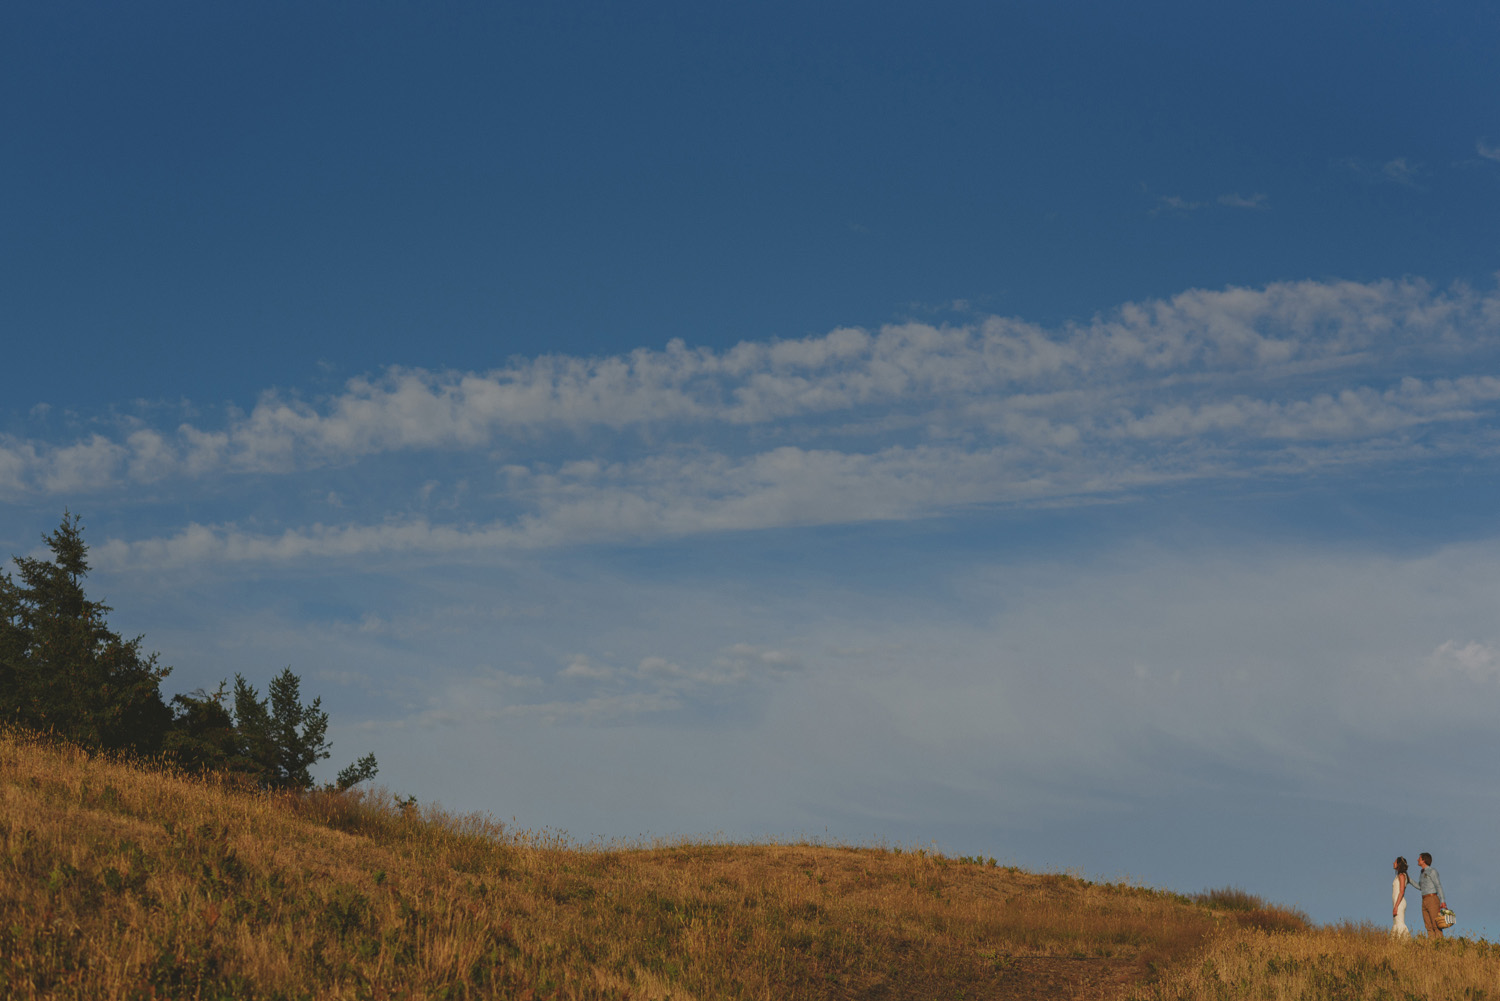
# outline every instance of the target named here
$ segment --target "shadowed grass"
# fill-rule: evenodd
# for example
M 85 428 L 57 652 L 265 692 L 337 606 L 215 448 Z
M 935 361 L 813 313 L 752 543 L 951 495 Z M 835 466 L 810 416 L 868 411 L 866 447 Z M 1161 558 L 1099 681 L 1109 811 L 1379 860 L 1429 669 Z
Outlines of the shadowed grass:
M 1022 960 L 1078 958 L 1144 973 L 1192 955 L 1217 931 L 1253 917 L 1282 921 L 1267 909 L 1231 912 L 1175 895 L 943 857 L 928 851 L 810 844 L 654 843 L 650 845 L 576 846 L 559 832 L 516 832 L 487 817 L 416 808 L 383 792 L 269 794 L 54 747 L 21 734 L 0 734 L 0 996 L 19 998 L 736 998 L 1013 997 L 997 988 Z

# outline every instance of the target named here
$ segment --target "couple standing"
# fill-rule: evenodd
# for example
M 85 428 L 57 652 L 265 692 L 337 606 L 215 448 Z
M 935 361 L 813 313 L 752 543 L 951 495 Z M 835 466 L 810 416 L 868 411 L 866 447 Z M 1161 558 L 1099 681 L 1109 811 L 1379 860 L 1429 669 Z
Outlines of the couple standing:
M 1443 930 L 1439 923 L 1439 911 L 1448 907 L 1437 870 L 1433 867 L 1431 854 L 1424 852 L 1419 855 L 1420 876 L 1417 885 L 1422 897 L 1422 915 L 1428 938 L 1443 938 Z M 1396 874 L 1392 887 L 1393 907 L 1393 921 L 1391 936 L 1405 939 L 1411 935 L 1405 921 L 1406 900 L 1405 892 L 1410 881 L 1407 873 L 1408 865 L 1405 857 L 1397 857 L 1393 865 Z

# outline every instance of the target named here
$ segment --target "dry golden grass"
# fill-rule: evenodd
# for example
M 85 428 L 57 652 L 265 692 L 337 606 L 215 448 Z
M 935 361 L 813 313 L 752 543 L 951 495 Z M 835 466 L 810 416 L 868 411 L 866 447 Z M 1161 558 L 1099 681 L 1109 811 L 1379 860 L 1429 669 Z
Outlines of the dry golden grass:
M 1347 926 L 1290 933 L 1271 933 L 1241 928 L 1216 939 L 1201 956 L 1130 995 L 1136 1001 L 1212 1001 L 1216 999 L 1243 998 L 1279 1001 L 1478 1001 L 1500 998 L 1500 946 L 1456 937 L 1430 943 L 1423 938 L 1394 942 L 1383 929 Z
M 486 818 L 403 809 L 386 794 L 269 795 L 88 755 L 0 732 L 0 995 L 12 998 L 728 998 L 1029 997 L 1046 977 L 1069 996 L 1102 996 L 1122 983 L 1195 954 L 1215 931 L 1231 925 L 1298 926 L 1298 916 L 1272 911 L 1217 911 L 1169 894 L 948 859 L 928 852 L 804 844 L 578 847 L 561 837 L 510 832 Z

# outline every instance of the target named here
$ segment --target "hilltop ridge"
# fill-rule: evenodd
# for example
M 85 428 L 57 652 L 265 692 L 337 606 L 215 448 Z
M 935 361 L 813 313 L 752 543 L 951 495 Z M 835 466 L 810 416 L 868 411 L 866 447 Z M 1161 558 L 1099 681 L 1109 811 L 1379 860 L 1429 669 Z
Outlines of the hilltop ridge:
M 1243 894 L 1180 895 L 892 848 L 812 844 L 663 843 L 635 846 L 578 846 L 557 835 L 512 831 L 484 816 L 454 816 L 376 791 L 267 792 L 51 744 L 19 732 L 0 732 L 0 995 L 21 999 L 387 999 L 410 998 L 621 999 L 1134 998 L 1173 1001 L 1253 988 L 1267 998 L 1406 996 L 1334 992 L 1351 984 L 1428 986 L 1418 997 L 1481 997 L 1500 975 L 1500 949 L 1459 942 L 1398 948 L 1363 929 L 1309 931 L 1304 917 Z
M 803 844 L 675 844 L 590 850 L 507 829 L 488 819 L 403 808 L 385 792 L 270 794 L 117 761 L 10 733 L 0 737 L 0 986 L 7 996 L 62 998 L 676 998 L 1010 997 L 1026 983 L 1102 998 L 1147 970 L 1196 948 L 1215 925 L 1215 913 L 1170 895 L 894 849 Z

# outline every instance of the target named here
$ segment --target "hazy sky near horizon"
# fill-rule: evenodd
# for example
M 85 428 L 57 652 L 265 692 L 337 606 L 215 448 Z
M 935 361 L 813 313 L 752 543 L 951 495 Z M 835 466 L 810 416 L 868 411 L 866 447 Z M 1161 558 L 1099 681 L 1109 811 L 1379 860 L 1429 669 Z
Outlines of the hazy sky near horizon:
M 1500 932 L 1496 758 L 1500 753 L 1500 91 L 1494 75 L 1500 16 L 1493 4 L 1303 3 L 699 5 L 5 4 L 0 29 L 0 548 L 28 554 L 67 507 L 82 516 L 96 565 L 90 588 L 175 669 L 166 688 L 184 692 L 241 672 L 259 684 L 290 663 L 333 714 L 334 769 L 370 749 L 393 790 L 582 837 L 707 834 L 895 841 L 1191 891 L 1232 882 L 1327 919 L 1383 920 L 1391 858 L 1433 851 L 1465 930 Z

